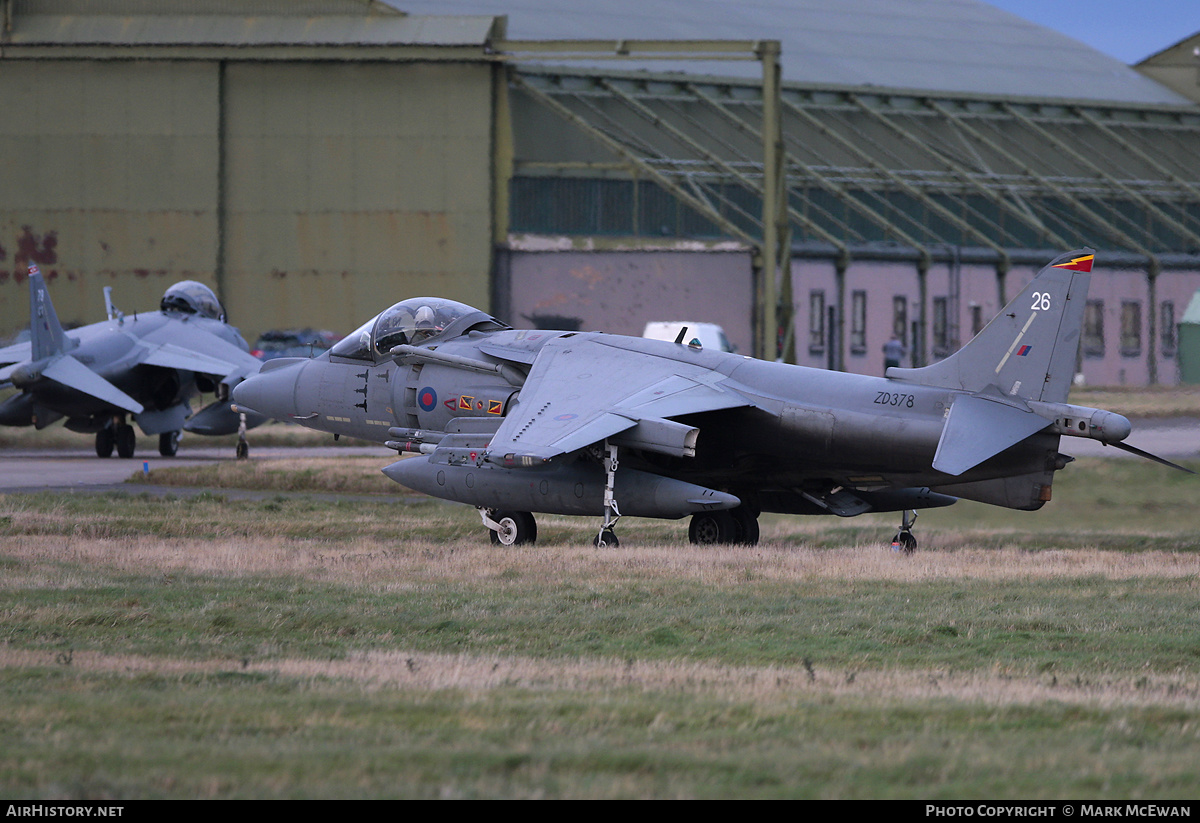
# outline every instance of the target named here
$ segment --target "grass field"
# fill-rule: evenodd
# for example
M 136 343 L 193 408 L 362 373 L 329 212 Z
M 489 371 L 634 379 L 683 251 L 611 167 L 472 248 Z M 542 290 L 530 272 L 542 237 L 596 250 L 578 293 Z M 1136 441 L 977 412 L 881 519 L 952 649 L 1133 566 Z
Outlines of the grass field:
M 535 548 L 493 549 L 473 510 L 396 492 L 372 457 L 317 462 L 231 461 L 210 476 L 179 469 L 153 472 L 152 483 L 220 486 L 199 494 L 0 496 L 0 794 L 7 798 L 1004 798 L 1187 799 L 1200 795 L 1200 547 L 1196 503 L 1200 480 L 1139 460 L 1081 460 L 1059 475 L 1054 500 L 1038 513 L 1015 513 L 967 503 L 923 514 L 916 525 L 922 548 L 910 558 L 889 551 L 893 515 L 851 519 L 763 517 L 763 543 L 753 548 L 699 548 L 686 544 L 686 522 L 623 519 L 619 549 L 594 549 L 589 519 L 542 517 Z M 330 500 L 295 493 L 331 487 L 356 496 Z M 269 488 L 261 499 L 243 499 L 229 489 Z

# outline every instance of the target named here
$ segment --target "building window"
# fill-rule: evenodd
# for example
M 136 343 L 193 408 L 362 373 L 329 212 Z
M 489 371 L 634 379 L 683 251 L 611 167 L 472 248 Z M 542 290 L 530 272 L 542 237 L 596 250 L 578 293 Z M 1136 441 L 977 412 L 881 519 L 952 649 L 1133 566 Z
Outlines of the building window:
M 866 350 L 866 303 L 867 293 L 863 291 L 853 291 L 852 296 L 850 346 L 852 354 L 864 354 Z
M 1160 306 L 1160 334 L 1162 354 L 1168 357 L 1175 356 L 1177 349 L 1177 331 L 1175 319 L 1175 309 L 1173 301 L 1163 301 Z
M 984 327 L 982 310 L 982 306 L 976 304 L 970 306 L 970 311 L 972 336 L 977 336 Z
M 1141 306 L 1140 301 L 1123 301 L 1121 309 L 1121 326 L 1120 347 L 1122 356 L 1136 356 L 1141 354 L 1142 345 Z
M 825 314 L 825 296 L 823 290 L 811 290 L 809 304 L 809 350 L 811 354 L 820 354 L 825 351 L 826 343 Z
M 1085 309 L 1082 343 L 1083 355 L 1090 357 L 1103 357 L 1105 353 L 1104 324 L 1104 302 L 1100 300 L 1088 300 Z
M 950 349 L 948 315 L 948 297 L 937 297 L 933 299 L 932 314 L 933 354 L 938 357 L 944 357 L 950 354 Z
M 907 300 L 906 296 L 898 295 L 893 297 L 893 333 L 901 342 L 907 346 L 908 339 Z

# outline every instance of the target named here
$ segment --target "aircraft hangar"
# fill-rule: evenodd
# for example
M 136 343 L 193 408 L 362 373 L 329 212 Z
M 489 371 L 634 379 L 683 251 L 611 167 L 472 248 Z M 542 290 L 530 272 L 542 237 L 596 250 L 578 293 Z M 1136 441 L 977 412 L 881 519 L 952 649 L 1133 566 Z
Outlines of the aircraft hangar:
M 1176 383 L 1176 324 L 1200 282 L 1200 109 L 1188 98 L 1077 42 L 973 0 L 845 0 L 832 10 L 816 0 L 765 0 L 747 5 L 600 0 L 575 11 L 546 0 L 5 0 L 0 48 L 0 334 L 26 323 L 23 265 L 41 263 L 64 320 L 98 320 L 101 286 L 114 285 L 117 304 L 152 306 L 168 284 L 184 277 L 213 284 L 248 338 L 267 328 L 313 324 L 345 332 L 397 299 L 433 293 L 485 307 L 515 326 L 566 324 L 636 335 L 650 319 L 721 322 L 740 351 L 851 371 L 881 373 L 881 345 L 896 332 L 914 365 L 931 362 L 961 346 L 1052 257 L 1088 245 L 1098 252 L 1078 367 L 1092 385 Z

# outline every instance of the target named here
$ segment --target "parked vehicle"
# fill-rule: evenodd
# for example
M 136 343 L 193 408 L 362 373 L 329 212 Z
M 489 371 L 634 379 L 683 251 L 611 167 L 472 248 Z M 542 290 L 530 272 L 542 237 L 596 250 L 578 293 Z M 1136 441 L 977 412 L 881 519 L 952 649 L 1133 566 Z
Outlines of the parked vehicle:
M 304 328 L 302 329 L 270 330 L 260 335 L 253 345 L 251 353 L 262 360 L 269 360 L 281 357 L 312 357 L 320 354 L 332 347 L 341 338 L 331 331 Z

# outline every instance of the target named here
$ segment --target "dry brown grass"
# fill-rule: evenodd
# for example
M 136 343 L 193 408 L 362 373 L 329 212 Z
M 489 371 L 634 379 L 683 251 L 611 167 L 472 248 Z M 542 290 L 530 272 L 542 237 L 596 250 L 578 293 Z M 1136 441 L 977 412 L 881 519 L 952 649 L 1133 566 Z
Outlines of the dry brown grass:
M 1057 578 L 1099 578 L 1109 580 L 1148 578 L 1200 580 L 1200 555 L 1149 551 L 1134 553 L 1088 550 L 1030 552 L 1019 549 L 963 549 L 947 552 L 921 552 L 906 557 L 878 544 L 819 550 L 763 543 L 753 547 L 699 547 L 685 542 L 632 545 L 600 550 L 589 545 L 541 544 L 517 549 L 497 549 L 481 537 L 452 542 L 417 539 L 385 546 L 368 539 L 330 545 L 279 538 L 200 540 L 166 540 L 150 536 L 116 540 L 50 535 L 21 535 L 4 538 L 5 555 L 30 561 L 99 564 L 121 571 L 144 573 L 149 568 L 171 573 L 231 576 L 273 574 L 303 577 L 383 591 L 415 585 L 424 580 L 476 580 L 516 575 L 548 579 L 585 579 L 602 586 L 637 579 L 690 580 L 701 584 L 728 585 L 748 579 L 802 582 L 808 580 L 923 582 L 942 580 L 1043 580 Z M 0 588 L 13 583 L 0 576 Z
M 22 534 L 4 539 L 5 555 L 45 570 L 21 579 L 20 587 L 69 588 L 86 585 L 87 568 L 101 566 L 132 574 L 222 576 L 281 575 L 381 592 L 401 592 L 434 582 L 524 579 L 587 581 L 598 588 L 634 581 L 687 580 L 710 586 L 732 586 L 748 580 L 918 583 L 945 580 L 1151 579 L 1200 580 L 1200 556 L 1157 552 L 963 550 L 902 556 L 877 545 L 818 550 L 764 544 L 751 548 L 704 548 L 682 543 L 599 550 L 590 546 L 546 545 L 500 551 L 479 540 L 450 543 L 420 540 L 385 548 L 366 540 L 330 547 L 292 540 L 164 540 L 150 537 L 120 540 Z M 1146 705 L 1200 708 L 1200 676 L 1113 677 L 1094 682 L 1058 682 L 1053 676 L 985 669 L 969 672 L 874 669 L 815 672 L 805 666 L 726 666 L 692 660 L 545 659 L 501 654 L 443 654 L 396 650 L 355 653 L 343 660 L 269 659 L 242 663 L 76 652 L 71 663 L 80 670 L 136 675 L 145 671 L 167 676 L 226 670 L 276 673 L 298 679 L 329 678 L 357 683 L 360 688 L 458 689 L 477 694 L 500 688 L 605 692 L 618 689 L 710 694 L 777 701 L 823 694 L 889 702 L 938 698 L 1006 704 L 1032 704 L 1051 700 L 1103 706 Z M 54 654 L 0 646 L 0 667 L 48 665 Z M 16 586 L 11 579 L 0 578 L 0 588 Z
M 381 473 L 383 468 L 398 457 L 381 447 L 379 456 L 353 456 L 278 458 L 218 461 L 197 466 L 156 468 L 145 475 L 134 472 L 128 483 L 217 489 L 242 488 L 270 491 L 296 491 L 332 493 L 396 495 L 415 493 L 401 487 Z
M 620 660 L 600 658 L 559 659 L 501 654 L 445 654 L 408 650 L 358 652 L 337 660 L 302 658 L 232 661 L 71 652 L 70 666 L 79 673 L 102 673 L 136 677 L 147 673 L 166 678 L 223 671 L 279 675 L 301 681 L 334 680 L 371 692 L 382 688 L 427 692 L 451 689 L 481 698 L 498 689 L 517 689 L 546 692 L 575 691 L 592 695 L 627 691 L 711 696 L 774 703 L 821 698 L 853 698 L 868 705 L 893 705 L 899 702 L 946 699 L 999 706 L 1041 704 L 1050 701 L 1103 708 L 1154 707 L 1200 710 L 1200 678 L 1193 675 L 1110 677 L 1097 680 L 1059 680 L 1054 674 L 1026 675 L 999 668 L 974 672 L 898 669 L 821 670 L 804 666 L 731 666 L 688 660 Z M 60 665 L 62 653 L 0 647 L 0 667 L 32 668 Z

